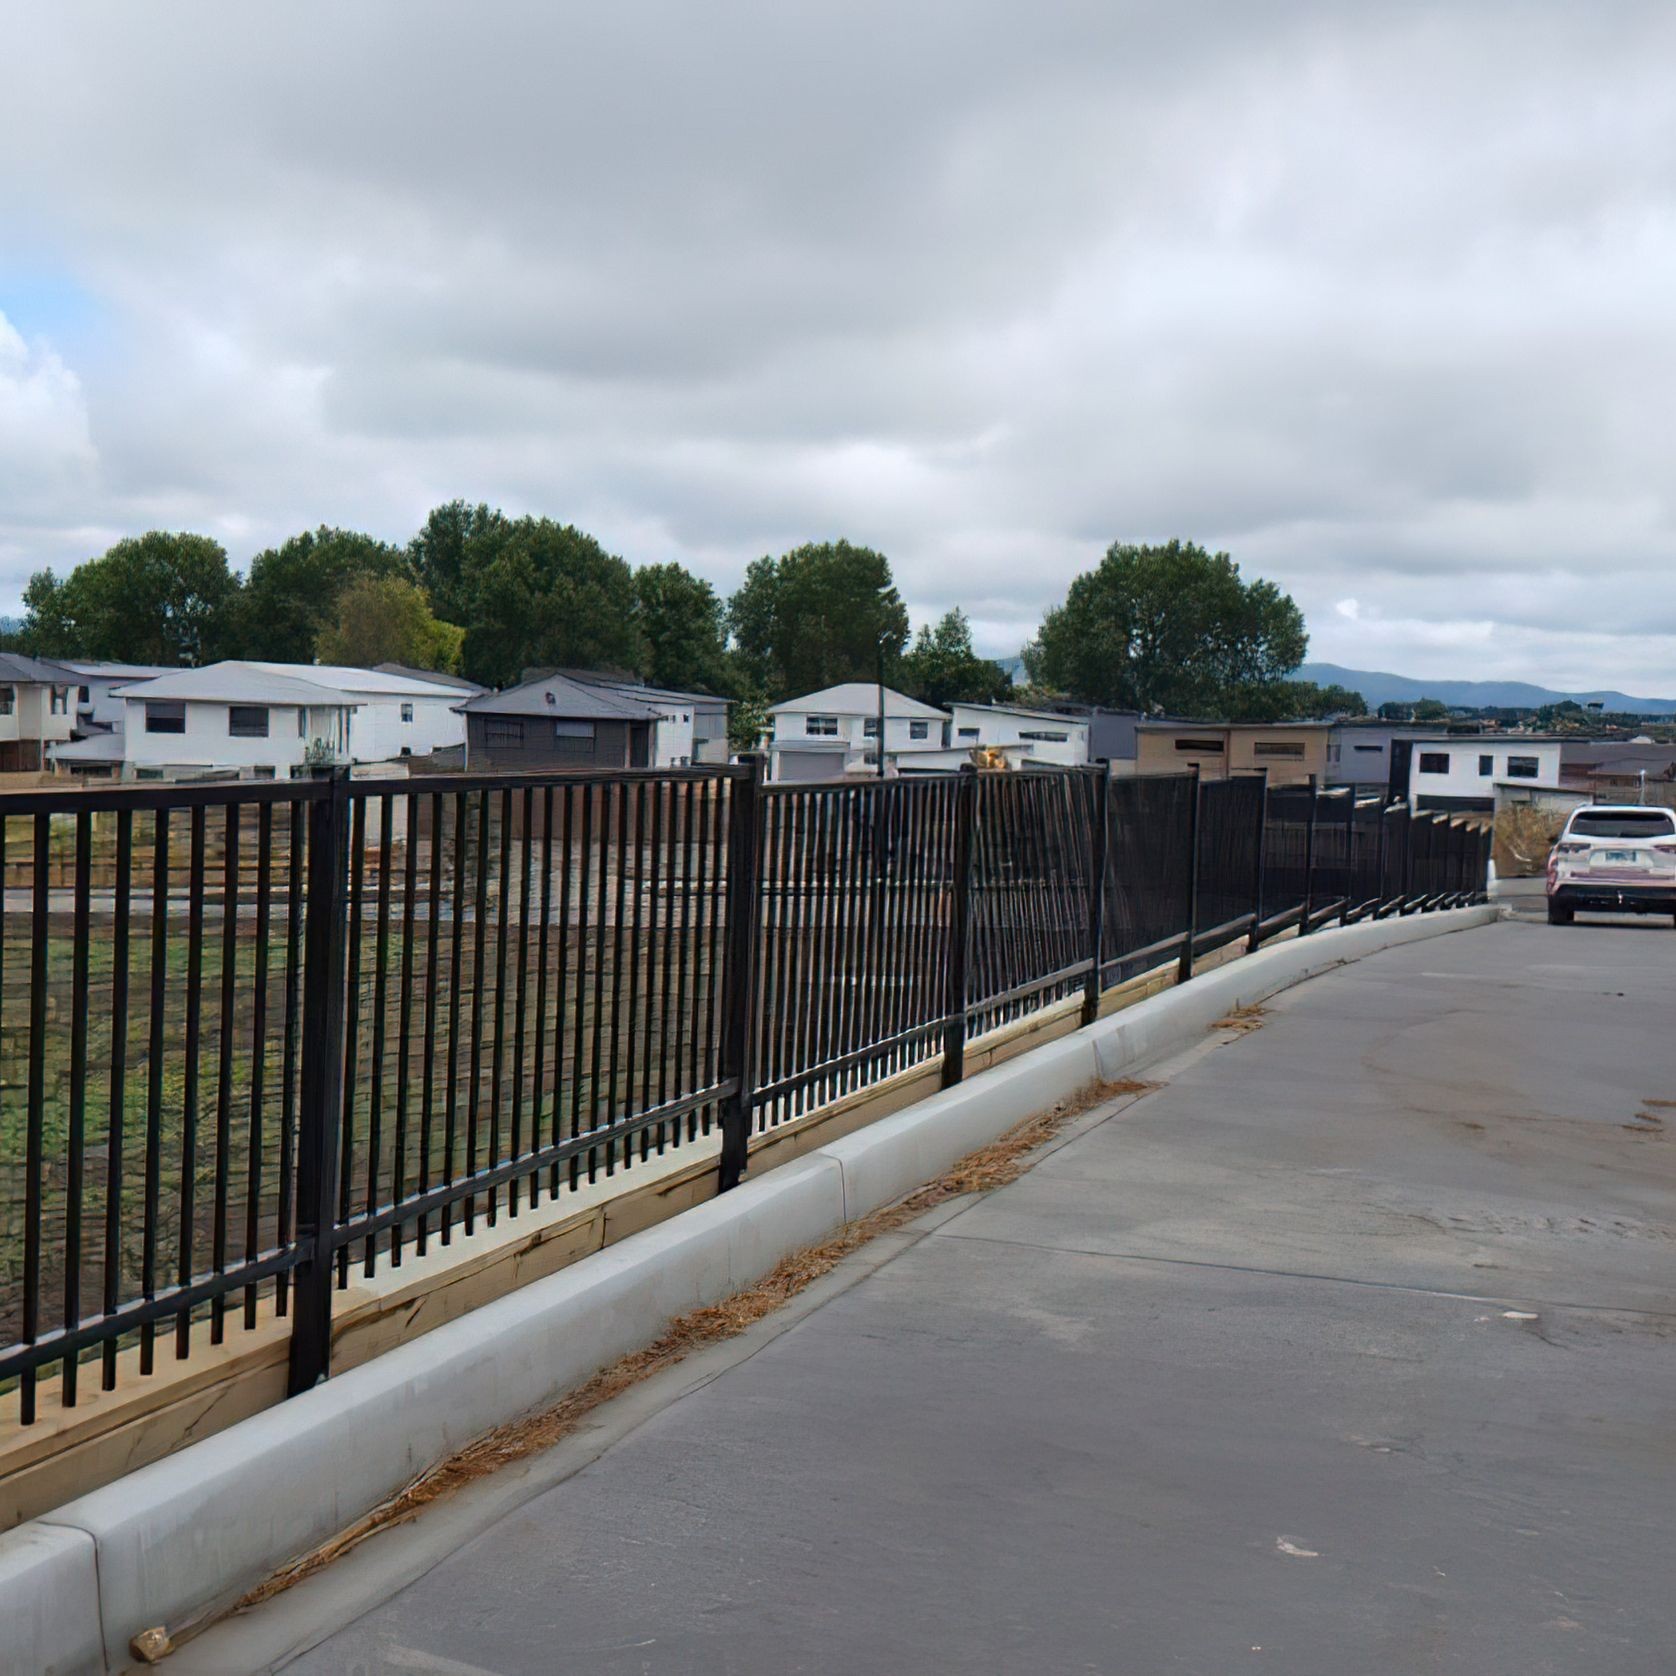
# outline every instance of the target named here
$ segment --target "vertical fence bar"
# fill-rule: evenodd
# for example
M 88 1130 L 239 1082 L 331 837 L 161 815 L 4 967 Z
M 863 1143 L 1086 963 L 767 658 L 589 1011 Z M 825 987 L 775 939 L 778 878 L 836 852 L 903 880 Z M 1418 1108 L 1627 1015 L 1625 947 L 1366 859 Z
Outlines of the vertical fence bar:
M 1101 759 L 1085 776 L 1093 802 L 1090 823 L 1087 932 L 1090 968 L 1085 985 L 1081 1022 L 1086 1026 L 1097 1021 L 1103 984 L 1105 877 L 1109 844 L 1109 764 Z
M 112 1021 L 109 1096 L 109 1130 L 107 1139 L 103 1309 L 108 1316 L 121 1302 L 122 1214 L 125 1145 L 127 1045 L 128 1036 L 132 843 L 132 811 L 124 809 L 117 813 L 111 1005 Z M 102 1351 L 102 1389 L 115 1389 L 117 1342 L 107 1338 Z M 0 886 L 3 890 L 3 869 L 0 865 Z
M 1247 943 L 1247 952 L 1256 952 L 1261 945 L 1264 916 L 1267 855 L 1267 835 L 1270 801 L 1270 772 L 1266 766 L 1260 770 L 1261 784 L 1257 807 L 1252 888 L 1253 912 Z
M 304 967 L 303 1035 L 299 1124 L 297 1241 L 309 1254 L 296 1270 L 288 1379 L 290 1396 L 311 1388 L 329 1375 L 338 1130 L 342 1101 L 345 985 L 345 930 L 344 869 L 348 805 L 348 770 L 333 769 L 324 794 L 310 805 Z
M 85 1133 L 87 1072 L 91 859 L 91 816 L 83 810 L 75 818 L 70 1076 L 65 1191 L 65 1250 L 62 1323 L 67 1332 L 80 1324 L 83 1204 L 86 1157 Z M 76 1405 L 79 1365 L 74 1351 L 64 1358 L 61 1379 L 61 1403 L 66 1410 Z
M 154 817 L 152 916 L 150 943 L 147 1086 L 146 1149 L 144 1172 L 141 1275 L 142 1296 L 148 1302 L 155 1297 L 160 1216 L 162 1131 L 169 882 L 169 810 L 159 807 Z M 155 1325 L 149 1322 L 141 1329 L 140 1374 L 151 1375 L 154 1363 Z
M 1177 983 L 1185 983 L 1192 977 L 1195 952 L 1198 912 L 1201 830 L 1202 785 L 1199 765 L 1195 763 L 1191 771 L 1188 847 L 1187 882 L 1185 909 L 1185 931 L 1178 961 Z
M 239 805 L 231 802 L 225 809 L 223 836 L 222 938 L 220 952 L 215 1161 L 213 1183 L 211 1269 L 218 1276 L 227 1264 L 231 1183 L 230 1158 L 232 1139 L 232 1089 L 235 1061 L 235 1020 L 238 941 Z M 219 1345 L 224 1341 L 227 1294 L 218 1292 L 211 1303 L 211 1343 Z
M 749 754 L 742 759 L 745 772 L 732 778 L 729 814 L 726 895 L 726 964 L 724 974 L 724 1022 L 721 1044 L 721 1076 L 738 1084 L 723 1102 L 719 1192 L 738 1186 L 746 1170 L 753 1101 L 751 1088 L 755 959 L 757 950 L 763 759 Z
M 949 909 L 950 926 L 946 962 L 942 1087 L 951 1087 L 963 1080 L 968 1011 L 968 973 L 970 956 L 974 833 L 977 816 L 978 773 L 975 764 L 964 764 L 959 772 L 954 809 L 953 854 Z
M 1316 847 L 1317 807 L 1319 795 L 1318 777 L 1312 773 L 1308 778 L 1309 797 L 1305 832 L 1303 905 L 1299 933 L 1304 936 L 1313 929 L 1312 922 Z
M 30 1026 L 26 1116 L 23 1286 L 21 1328 L 23 1343 L 31 1343 L 39 1336 L 43 1209 L 45 1058 L 49 932 L 49 815 L 38 813 L 33 823 L 30 988 Z M 20 1374 L 20 1421 L 26 1425 L 35 1422 L 37 1372 L 31 1367 Z

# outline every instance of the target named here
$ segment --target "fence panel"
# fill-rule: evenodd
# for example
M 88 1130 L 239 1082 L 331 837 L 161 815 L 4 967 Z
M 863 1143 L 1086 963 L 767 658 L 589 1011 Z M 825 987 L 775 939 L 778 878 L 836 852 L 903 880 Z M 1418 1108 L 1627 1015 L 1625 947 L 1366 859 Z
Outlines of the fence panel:
M 986 1031 L 1080 990 L 1089 957 L 1088 941 L 1091 840 L 1089 778 L 1076 772 L 979 776 L 973 854 L 971 949 L 967 998 L 975 1032 Z
M 1104 949 L 1108 981 L 1119 981 L 1152 956 L 1167 954 L 1186 929 L 1190 884 L 1192 807 L 1197 781 L 1192 775 L 1112 778 L 1106 789 L 1109 806 L 1109 837 L 1105 875 Z
M 18 1419 L 34 1421 L 43 1378 L 73 1406 L 95 1361 L 109 1390 L 129 1349 L 137 1375 L 276 1316 L 290 1317 L 294 1390 L 328 1371 L 331 1291 L 704 1136 L 723 1125 L 722 1187 L 744 1172 L 748 1137 L 941 1054 L 946 1081 L 960 1076 L 964 1038 L 1080 994 L 1092 1018 L 1100 986 L 1164 964 L 1183 948 L 1195 899 L 1201 950 L 1302 908 L 1353 913 L 1440 906 L 1482 892 L 1488 840 L 1472 823 L 1350 793 L 1176 777 L 1105 779 L 1087 771 L 943 776 L 762 787 L 750 767 L 711 771 L 146 787 L 14 794 L 0 814 L 0 1393 L 16 1390 Z

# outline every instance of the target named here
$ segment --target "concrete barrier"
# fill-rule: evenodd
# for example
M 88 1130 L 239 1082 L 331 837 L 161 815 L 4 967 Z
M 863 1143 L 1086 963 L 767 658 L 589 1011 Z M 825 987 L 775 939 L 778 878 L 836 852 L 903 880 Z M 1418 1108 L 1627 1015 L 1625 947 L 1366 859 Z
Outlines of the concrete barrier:
M 1001 1065 L 502 1298 L 291 1400 L 0 1537 L 0 1674 L 75 1676 L 127 1669 L 129 1639 L 151 1626 L 177 1626 L 229 1603 L 280 1566 L 316 1547 L 467 1441 L 580 1385 L 598 1369 L 653 1339 L 672 1318 L 749 1286 L 790 1253 L 910 1191 L 1034 1113 L 1188 1045 L 1226 1013 L 1377 950 L 1489 922 L 1496 910 L 1479 908 L 1347 927 L 1277 944 Z

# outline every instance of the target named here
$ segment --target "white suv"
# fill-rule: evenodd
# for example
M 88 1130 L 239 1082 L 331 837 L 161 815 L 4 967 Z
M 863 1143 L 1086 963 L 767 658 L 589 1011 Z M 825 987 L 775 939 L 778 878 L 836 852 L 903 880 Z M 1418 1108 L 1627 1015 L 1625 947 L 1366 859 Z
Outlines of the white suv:
M 1547 870 L 1548 919 L 1551 924 L 1570 924 L 1577 911 L 1676 914 L 1676 813 L 1663 807 L 1591 805 L 1578 807 L 1571 815 L 1550 854 Z

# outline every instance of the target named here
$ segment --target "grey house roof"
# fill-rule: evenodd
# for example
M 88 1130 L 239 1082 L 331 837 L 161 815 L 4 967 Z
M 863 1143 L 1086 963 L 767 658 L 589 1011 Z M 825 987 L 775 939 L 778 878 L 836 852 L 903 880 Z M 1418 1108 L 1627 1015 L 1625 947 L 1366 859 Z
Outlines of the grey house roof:
M 285 674 L 260 664 L 231 660 L 198 668 L 184 669 L 150 680 L 136 682 L 118 689 L 125 700 L 192 700 L 259 705 L 295 705 L 321 707 L 359 707 L 363 700 L 320 682 Z
M 425 670 L 391 661 L 386 661 L 373 666 L 377 672 L 442 686 L 468 694 L 477 694 L 485 690 L 481 685 L 458 676 Z
M 657 721 L 662 712 L 654 706 L 625 697 L 609 689 L 592 687 L 558 674 L 522 683 L 499 692 L 483 693 L 454 708 L 466 714 L 533 716 L 586 720 Z
M 671 689 L 648 685 L 630 678 L 597 671 L 563 669 L 556 673 L 579 684 L 598 689 L 604 689 L 623 696 L 677 701 L 693 706 L 727 706 L 731 701 L 722 696 L 678 689 Z
M 79 685 L 79 678 L 73 670 L 58 664 L 17 653 L 0 653 L 0 682 L 22 684 L 67 685 Z

